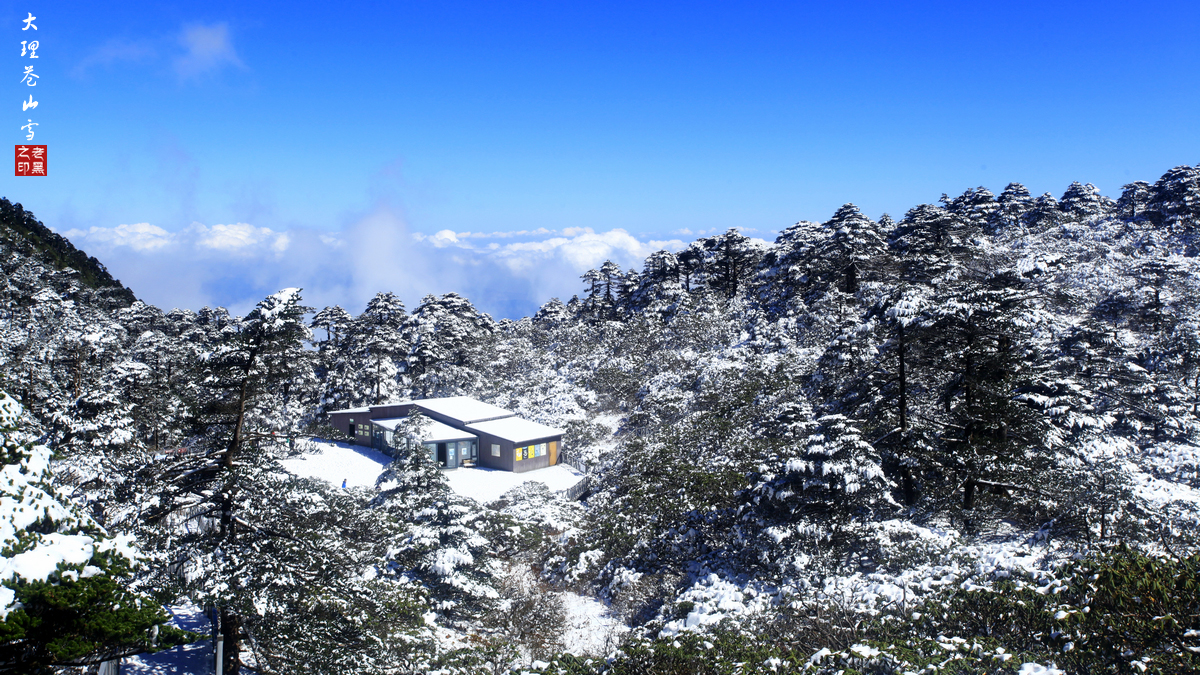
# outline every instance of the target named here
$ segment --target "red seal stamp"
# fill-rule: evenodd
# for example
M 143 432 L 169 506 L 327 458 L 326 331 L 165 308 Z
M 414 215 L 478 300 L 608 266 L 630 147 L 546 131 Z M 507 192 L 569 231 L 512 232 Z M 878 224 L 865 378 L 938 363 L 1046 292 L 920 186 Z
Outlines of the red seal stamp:
M 47 145 L 15 145 L 15 176 L 47 176 Z

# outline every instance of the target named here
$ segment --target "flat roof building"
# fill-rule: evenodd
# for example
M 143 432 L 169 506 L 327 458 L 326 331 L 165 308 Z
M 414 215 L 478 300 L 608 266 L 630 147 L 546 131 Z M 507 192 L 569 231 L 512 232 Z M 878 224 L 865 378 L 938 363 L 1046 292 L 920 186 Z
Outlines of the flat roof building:
M 522 472 L 557 464 L 563 434 L 562 430 L 518 417 L 510 411 L 467 396 L 415 400 L 329 412 L 331 423 L 335 428 L 346 431 L 356 444 L 369 445 L 390 454 L 417 443 L 425 446 L 434 461 L 445 470 L 461 466 L 480 466 Z M 402 435 L 397 429 L 415 409 L 430 420 L 420 432 L 420 439 Z

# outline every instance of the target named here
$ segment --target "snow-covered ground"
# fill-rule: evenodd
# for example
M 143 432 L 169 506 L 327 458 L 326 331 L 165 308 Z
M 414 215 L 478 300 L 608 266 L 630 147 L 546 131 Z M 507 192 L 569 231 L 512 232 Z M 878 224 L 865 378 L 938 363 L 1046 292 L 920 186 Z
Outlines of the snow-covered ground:
M 613 651 L 629 628 L 613 615 L 605 604 L 593 597 L 584 596 L 568 591 L 560 594 L 566 614 L 567 627 L 563 634 L 563 644 L 566 651 L 579 656 L 605 656 Z
M 212 644 L 209 638 L 191 644 L 178 646 L 169 650 L 126 658 L 120 665 L 120 674 L 125 675 L 157 675 L 162 674 L 201 675 L 212 672 Z M 170 623 L 179 628 L 199 633 L 206 634 L 210 631 L 209 623 L 201 608 L 193 604 L 167 607 L 172 618 Z
M 319 479 L 340 487 L 345 479 L 347 487 L 374 487 L 378 477 L 391 458 L 371 448 L 343 443 L 313 439 L 304 445 L 311 449 L 298 457 L 282 460 L 281 464 L 289 471 L 298 476 Z
M 281 462 L 288 471 L 299 476 L 319 479 L 340 487 L 344 479 L 347 487 L 374 487 L 377 478 L 390 461 L 389 457 L 372 449 L 343 443 L 314 439 L 306 444 L 311 450 L 298 457 L 286 459 Z M 577 484 L 584 476 L 569 465 L 556 465 L 547 468 L 521 473 L 482 468 L 461 468 L 444 473 L 450 488 L 459 494 L 484 503 L 494 501 L 513 488 L 531 481 L 543 482 L 551 491 L 565 490 Z
M 560 491 L 570 488 L 583 479 L 583 475 L 572 467 L 562 464 L 527 472 L 520 473 L 484 468 L 462 468 L 444 473 L 451 488 L 457 493 L 485 503 L 497 500 L 506 492 L 522 484 L 533 481 L 543 482 L 551 491 Z

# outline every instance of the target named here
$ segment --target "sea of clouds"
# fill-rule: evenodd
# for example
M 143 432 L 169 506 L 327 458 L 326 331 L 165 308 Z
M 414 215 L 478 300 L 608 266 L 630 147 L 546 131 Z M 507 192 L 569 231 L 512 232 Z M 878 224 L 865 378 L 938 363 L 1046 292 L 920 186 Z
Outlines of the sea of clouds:
M 553 296 L 565 301 L 584 290 L 579 275 L 610 260 L 625 268 L 640 270 L 645 257 L 658 249 L 679 250 L 691 240 L 639 237 L 622 229 L 563 228 L 497 232 L 413 232 L 394 211 L 380 207 L 338 233 L 307 228 L 279 231 L 244 223 L 204 225 L 198 222 L 172 232 L 149 222 L 70 230 L 60 233 L 97 258 L 141 299 L 165 310 L 220 305 L 242 314 L 267 295 L 283 287 L 302 287 L 306 304 L 317 307 L 339 304 L 352 312 L 360 312 L 369 298 L 382 290 L 397 293 L 411 310 L 425 295 L 457 292 L 497 319 L 527 317 Z

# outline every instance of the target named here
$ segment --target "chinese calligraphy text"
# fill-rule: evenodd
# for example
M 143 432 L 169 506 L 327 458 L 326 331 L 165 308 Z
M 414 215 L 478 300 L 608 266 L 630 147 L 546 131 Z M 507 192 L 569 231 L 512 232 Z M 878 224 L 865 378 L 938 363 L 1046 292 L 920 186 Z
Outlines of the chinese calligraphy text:
M 47 145 L 16 145 L 15 150 L 15 176 L 47 176 Z

